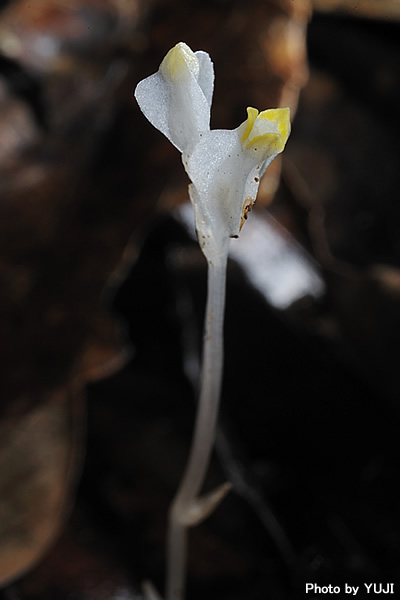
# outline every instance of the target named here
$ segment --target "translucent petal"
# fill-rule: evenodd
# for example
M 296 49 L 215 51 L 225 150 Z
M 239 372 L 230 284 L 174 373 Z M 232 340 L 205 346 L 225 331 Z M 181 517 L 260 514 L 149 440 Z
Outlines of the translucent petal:
M 180 43 L 171 50 L 163 60 L 157 73 L 145 79 L 139 83 L 135 91 L 135 96 L 141 109 L 148 120 L 168 138 L 181 152 L 198 141 L 200 133 L 209 130 L 210 122 L 210 112 L 213 90 L 214 72 L 211 60 L 207 53 L 201 51 L 193 53 L 186 44 Z
M 196 222 L 200 244 L 209 254 L 224 248 L 230 237 L 235 237 L 239 235 L 240 229 L 256 197 L 260 178 L 259 173 L 261 166 L 257 156 L 243 150 L 240 138 L 241 128 L 232 131 L 226 130 L 212 130 L 202 136 L 200 141 L 193 149 L 190 155 L 183 155 L 183 161 L 187 172 L 192 182 L 190 196 L 195 208 Z
M 208 103 L 209 107 L 211 107 L 213 94 L 214 84 L 214 71 L 213 64 L 209 55 L 209 54 L 203 51 L 196 51 L 195 54 L 198 60 L 199 64 L 199 69 L 198 82 L 201 89 Z
M 153 126 L 159 130 L 172 142 L 169 127 L 168 117 L 169 109 L 169 89 L 164 79 L 159 72 L 139 82 L 135 90 L 135 97 L 143 113 Z

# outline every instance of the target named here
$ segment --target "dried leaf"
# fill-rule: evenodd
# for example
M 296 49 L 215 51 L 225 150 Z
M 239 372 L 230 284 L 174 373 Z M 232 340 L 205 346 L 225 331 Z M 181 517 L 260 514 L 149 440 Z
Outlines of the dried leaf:
M 74 488 L 73 483 L 77 480 L 79 459 L 82 454 L 82 424 L 81 420 L 82 402 L 76 389 L 54 391 L 41 399 L 37 406 L 15 421 L 0 423 L 0 586 L 8 583 L 37 563 L 57 535 L 69 509 Z

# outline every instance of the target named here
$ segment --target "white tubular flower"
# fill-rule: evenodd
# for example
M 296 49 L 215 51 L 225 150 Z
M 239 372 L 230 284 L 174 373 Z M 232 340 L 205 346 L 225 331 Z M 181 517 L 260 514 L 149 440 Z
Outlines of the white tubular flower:
M 212 63 L 208 54 L 200 51 L 195 53 L 183 41 L 169 51 L 162 62 L 157 73 L 140 82 L 136 88 L 135 95 L 141 109 L 150 122 L 163 133 L 182 153 L 183 164 L 192 182 L 188 190 L 195 210 L 196 226 L 200 245 L 207 259 L 213 261 L 227 253 L 229 238 L 237 237 L 250 209 L 255 201 L 261 176 L 274 158 L 283 150 L 290 132 L 290 112 L 288 108 L 269 109 L 260 113 L 254 108 L 247 108 L 248 119 L 235 130 L 210 130 L 209 126 L 214 76 Z
M 199 242 L 206 257 L 212 260 L 214 254 L 224 253 L 229 238 L 237 237 L 255 201 L 261 177 L 274 158 L 283 150 L 290 132 L 289 108 L 267 110 L 260 113 L 254 108 L 247 108 L 248 119 L 235 130 L 214 130 L 207 132 L 193 148 L 190 154 L 184 153 L 183 158 L 185 168 L 192 182 L 189 188 L 190 197 L 195 209 L 196 220 Z
M 185 43 L 180 42 L 168 52 L 163 60 L 157 73 L 141 81 L 136 87 L 135 96 L 142 111 L 150 122 L 158 129 L 182 152 L 198 140 L 201 134 L 210 129 L 210 111 L 212 100 L 214 80 L 214 74 L 213 65 L 209 56 L 206 52 L 200 51 L 194 53 Z

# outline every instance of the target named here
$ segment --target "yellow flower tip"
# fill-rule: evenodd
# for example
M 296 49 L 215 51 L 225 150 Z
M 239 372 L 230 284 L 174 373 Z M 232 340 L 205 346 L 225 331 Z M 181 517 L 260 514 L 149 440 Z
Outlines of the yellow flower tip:
M 247 140 L 249 136 L 259 112 L 256 108 L 251 107 L 247 107 L 247 114 L 248 116 L 241 140 L 242 144 Z
M 263 111 L 259 114 L 259 118 L 267 120 L 275 124 L 281 137 L 282 149 L 283 150 L 289 136 L 290 132 L 290 109 L 287 107 L 284 108 L 270 109 Z
M 290 132 L 290 112 L 289 108 L 268 109 L 259 113 L 256 109 L 248 108 L 248 120 L 242 125 L 245 125 L 242 139 L 242 143 L 246 149 L 252 149 L 256 150 L 261 149 L 268 150 L 275 154 L 282 152 L 284 148 Z
M 197 79 L 199 72 L 199 65 L 198 60 L 195 54 L 187 44 L 183 42 L 179 42 L 166 54 L 160 66 L 161 72 L 166 79 L 177 80 L 184 78 L 190 71 Z

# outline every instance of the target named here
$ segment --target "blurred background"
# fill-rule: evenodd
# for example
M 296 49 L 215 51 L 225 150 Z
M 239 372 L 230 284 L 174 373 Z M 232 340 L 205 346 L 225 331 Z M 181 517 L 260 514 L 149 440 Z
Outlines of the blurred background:
M 228 272 L 224 383 L 218 440 L 205 488 L 230 480 L 234 489 L 210 519 L 190 532 L 188 599 L 291 600 L 305 597 L 305 583 L 361 586 L 366 583 L 397 583 L 400 554 L 399 472 L 400 205 L 399 201 L 400 3 L 396 0 L 202 0 L 3 0 L 0 4 L 0 600 L 141 600 L 141 582 L 147 578 L 163 590 L 167 512 L 187 458 L 197 396 L 207 269 L 193 232 L 193 215 L 187 201 L 187 180 L 177 151 L 144 118 L 131 95 L 138 81 L 157 70 L 167 50 L 181 40 L 212 55 L 216 76 L 211 128 L 236 128 L 246 117 L 246 107 L 290 106 L 294 121 L 286 150 L 263 179 L 258 199 L 239 240 L 233 240 Z

